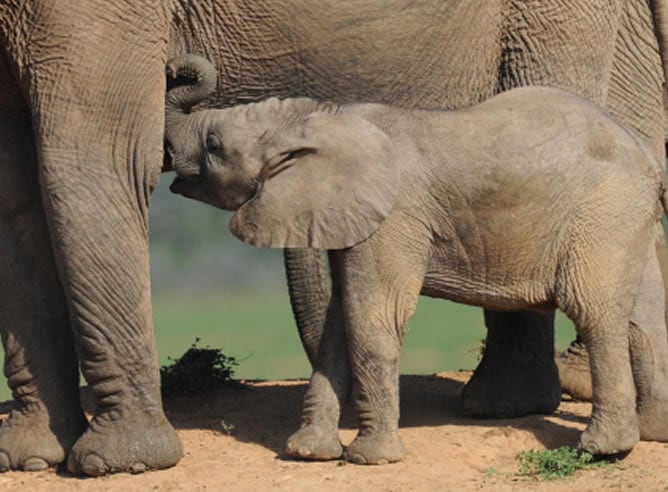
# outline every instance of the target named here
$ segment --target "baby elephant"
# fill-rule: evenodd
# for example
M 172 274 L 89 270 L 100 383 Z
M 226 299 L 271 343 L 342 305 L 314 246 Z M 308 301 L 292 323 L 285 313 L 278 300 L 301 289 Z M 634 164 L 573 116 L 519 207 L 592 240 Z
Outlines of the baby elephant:
M 612 454 L 630 450 L 639 439 L 668 439 L 667 341 L 663 307 L 664 289 L 654 248 L 665 198 L 662 167 L 636 137 L 591 103 L 564 91 L 542 87 L 527 87 L 503 93 L 469 109 L 449 112 L 405 110 L 378 104 L 337 105 L 305 99 L 272 100 L 226 109 L 187 113 L 181 92 L 168 101 L 167 140 L 177 174 L 171 190 L 236 213 L 229 224 L 233 233 L 245 242 L 262 247 L 329 249 L 333 290 L 341 294 L 352 375 L 352 395 L 359 417 L 359 434 L 344 452 L 347 459 L 359 463 L 386 463 L 401 459 L 405 452 L 399 433 L 399 354 L 406 323 L 422 294 L 497 310 L 561 309 L 575 324 L 590 352 L 593 393 L 593 417 L 580 439 L 580 447 L 594 454 Z M 287 444 L 291 455 L 318 457 L 320 442 L 339 442 L 336 429 L 310 417 Z

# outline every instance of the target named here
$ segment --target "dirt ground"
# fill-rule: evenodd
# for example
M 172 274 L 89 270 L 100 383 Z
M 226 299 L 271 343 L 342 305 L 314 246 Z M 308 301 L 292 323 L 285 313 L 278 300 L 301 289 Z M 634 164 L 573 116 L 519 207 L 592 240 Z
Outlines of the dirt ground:
M 576 444 L 580 430 L 584 428 L 591 409 L 590 404 L 564 401 L 554 415 L 505 420 L 471 420 L 462 417 L 458 409 L 459 394 L 470 372 L 458 372 L 426 376 L 403 376 L 401 381 L 402 401 L 401 432 L 409 454 L 401 463 L 382 466 L 358 466 L 335 461 L 322 463 L 292 461 L 283 454 L 283 446 L 288 435 L 296 429 L 305 381 L 254 382 L 242 389 L 227 389 L 204 397 L 175 399 L 166 403 L 168 415 L 178 430 L 185 446 L 185 456 L 175 468 L 138 475 L 121 474 L 95 479 L 80 479 L 53 470 L 39 473 L 12 472 L 0 475 L 0 490 L 49 491 L 221 490 L 262 491 L 436 491 L 511 490 L 568 491 L 634 490 L 643 491 L 668 490 L 668 444 L 642 441 L 622 460 L 605 468 L 581 471 L 571 478 L 547 482 L 517 475 L 517 454 L 523 450 L 550 448 Z M 346 443 L 354 438 L 353 419 L 348 411 L 342 422 L 341 438 Z

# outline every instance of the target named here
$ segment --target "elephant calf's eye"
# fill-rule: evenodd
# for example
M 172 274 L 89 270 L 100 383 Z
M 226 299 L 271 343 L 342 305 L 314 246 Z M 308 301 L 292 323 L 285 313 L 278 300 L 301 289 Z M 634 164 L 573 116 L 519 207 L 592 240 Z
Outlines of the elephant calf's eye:
M 206 140 L 206 148 L 208 153 L 213 153 L 220 154 L 222 151 L 222 144 L 218 136 L 214 134 L 208 134 Z

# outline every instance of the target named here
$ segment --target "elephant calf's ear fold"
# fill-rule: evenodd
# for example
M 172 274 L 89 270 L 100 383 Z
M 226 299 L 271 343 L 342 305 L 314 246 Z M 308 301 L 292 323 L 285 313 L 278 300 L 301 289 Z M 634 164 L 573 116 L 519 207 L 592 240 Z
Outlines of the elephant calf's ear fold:
M 287 248 L 308 247 L 324 249 L 342 249 L 363 241 L 377 229 L 394 206 L 399 185 L 399 171 L 388 136 L 376 126 L 359 117 L 342 114 L 329 114 L 317 112 L 309 115 L 294 128 L 286 131 L 286 150 L 299 150 L 289 143 L 290 135 L 299 135 L 300 146 L 309 152 L 296 152 L 293 164 L 267 180 L 258 194 L 238 210 L 230 224 L 231 231 L 244 242 L 263 247 Z M 276 139 L 280 148 L 281 135 Z

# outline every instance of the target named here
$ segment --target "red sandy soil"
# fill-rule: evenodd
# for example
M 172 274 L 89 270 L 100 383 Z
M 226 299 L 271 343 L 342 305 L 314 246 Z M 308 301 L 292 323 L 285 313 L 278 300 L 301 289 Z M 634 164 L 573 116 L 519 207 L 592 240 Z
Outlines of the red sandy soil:
M 89 490 L 94 491 L 176 490 L 307 491 L 435 491 L 512 490 L 569 491 L 634 490 L 643 491 L 668 490 L 668 444 L 642 441 L 622 460 L 607 467 L 581 471 L 566 479 L 547 481 L 518 475 L 517 454 L 524 450 L 576 445 L 580 431 L 585 427 L 592 407 L 587 403 L 563 401 L 555 415 L 503 420 L 473 420 L 462 417 L 459 408 L 459 394 L 470 372 L 457 372 L 426 376 L 403 376 L 401 381 L 402 401 L 401 431 L 408 453 L 403 462 L 382 466 L 358 466 L 337 461 L 323 462 L 301 462 L 288 459 L 282 450 L 286 439 L 297 427 L 301 401 L 306 383 L 302 381 L 252 382 L 239 389 L 225 389 L 203 397 L 173 399 L 166 403 L 167 413 L 183 440 L 186 454 L 180 463 L 171 469 L 138 475 L 120 474 L 99 478 L 78 478 L 53 470 L 35 473 L 13 472 L 0 475 L 0 490 L 51 491 Z M 342 422 L 341 439 L 346 444 L 355 436 L 354 420 L 348 411 Z M 223 422 L 232 431 L 230 436 L 223 431 Z

